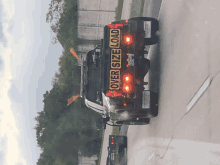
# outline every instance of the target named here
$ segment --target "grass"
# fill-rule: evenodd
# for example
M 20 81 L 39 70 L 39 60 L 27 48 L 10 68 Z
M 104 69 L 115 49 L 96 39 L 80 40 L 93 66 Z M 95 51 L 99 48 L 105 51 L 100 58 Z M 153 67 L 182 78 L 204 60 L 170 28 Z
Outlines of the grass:
M 103 129 L 102 135 L 102 139 L 100 152 L 98 160 L 98 165 L 100 165 L 101 158 L 103 145 L 104 137 L 104 133 L 105 131 Z
M 115 135 L 120 135 L 119 127 L 118 126 L 114 126 L 113 129 L 112 134 Z
M 143 17 L 143 13 L 144 5 L 145 0 L 142 0 L 141 5 L 141 9 L 139 15 L 141 17 Z
M 118 0 L 118 7 L 116 9 L 116 18 L 115 16 L 116 21 L 121 20 L 122 9 L 123 7 L 123 1 L 125 0 Z
M 130 14 L 130 17 L 139 17 L 143 16 L 144 2 L 144 0 L 133 0 L 132 2 Z

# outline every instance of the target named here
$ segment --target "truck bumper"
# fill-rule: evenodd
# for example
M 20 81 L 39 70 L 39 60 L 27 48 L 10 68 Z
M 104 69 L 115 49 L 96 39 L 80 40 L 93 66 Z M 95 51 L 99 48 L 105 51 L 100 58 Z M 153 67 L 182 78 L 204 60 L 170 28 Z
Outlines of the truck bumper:
M 145 91 L 142 87 L 142 90 L 136 92 L 136 98 L 132 98 L 126 99 L 127 106 L 125 108 L 121 109 L 116 109 L 115 112 L 119 116 L 118 120 L 124 120 L 136 118 L 152 118 L 157 116 L 158 110 L 158 105 L 157 107 L 158 101 L 158 94 L 154 92 L 149 91 Z M 127 113 L 127 116 L 125 117 L 121 114 L 126 113 Z M 143 97 L 143 93 L 147 92 L 146 93 L 148 94 Z

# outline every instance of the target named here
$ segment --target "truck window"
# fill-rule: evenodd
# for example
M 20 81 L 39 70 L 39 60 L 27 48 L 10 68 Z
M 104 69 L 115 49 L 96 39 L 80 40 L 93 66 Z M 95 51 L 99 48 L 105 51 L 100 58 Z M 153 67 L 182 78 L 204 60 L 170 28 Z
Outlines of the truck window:
M 87 68 L 88 66 L 87 79 L 88 81 L 86 89 L 86 97 L 89 101 L 102 105 L 102 97 L 100 89 L 101 85 L 100 78 L 100 66 L 98 62 L 98 66 L 93 63 L 92 54 L 93 56 L 94 52 L 93 50 L 87 53 Z

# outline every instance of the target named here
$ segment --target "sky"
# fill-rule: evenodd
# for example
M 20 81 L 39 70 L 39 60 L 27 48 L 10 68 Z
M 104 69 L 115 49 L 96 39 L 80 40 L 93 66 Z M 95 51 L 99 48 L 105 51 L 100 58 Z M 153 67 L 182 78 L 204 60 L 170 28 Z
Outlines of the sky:
M 46 16 L 51 0 L 15 0 L 0 0 L 0 165 L 35 165 L 40 155 L 41 151 L 37 145 L 35 128 L 36 124 L 34 119 L 37 115 L 37 112 L 43 111 L 43 93 L 52 89 L 51 82 L 53 76 L 54 78 L 55 71 L 58 71 L 58 62 L 62 52 L 62 46 L 59 44 L 51 44 L 52 37 L 54 36 L 50 29 L 50 25 L 46 21 Z

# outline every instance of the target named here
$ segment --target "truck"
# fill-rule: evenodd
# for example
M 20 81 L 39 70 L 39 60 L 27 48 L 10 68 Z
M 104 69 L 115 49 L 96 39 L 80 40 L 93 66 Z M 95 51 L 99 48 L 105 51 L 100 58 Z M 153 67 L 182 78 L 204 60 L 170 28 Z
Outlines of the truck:
M 114 126 L 121 126 L 122 124 L 133 125 L 142 125 L 149 124 L 151 118 L 158 116 L 158 93 L 150 90 L 151 89 L 145 90 L 144 85 L 150 84 L 148 82 L 144 82 L 144 78 L 150 69 L 150 60 L 144 57 L 147 52 L 145 48 L 148 45 L 153 45 L 158 43 L 158 39 L 159 23 L 157 19 L 146 17 L 134 17 L 127 20 L 114 21 L 110 24 L 105 26 L 104 29 L 103 39 L 101 39 L 100 44 L 96 45 L 93 50 L 89 51 L 84 58 L 80 54 L 81 64 L 80 62 L 81 72 L 80 97 L 88 108 L 98 113 L 102 116 L 102 122 Z M 71 51 L 77 58 L 77 55 Z
M 108 154 L 107 158 L 106 165 L 118 165 L 127 164 L 127 137 L 122 135 L 109 135 L 109 139 Z

